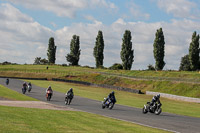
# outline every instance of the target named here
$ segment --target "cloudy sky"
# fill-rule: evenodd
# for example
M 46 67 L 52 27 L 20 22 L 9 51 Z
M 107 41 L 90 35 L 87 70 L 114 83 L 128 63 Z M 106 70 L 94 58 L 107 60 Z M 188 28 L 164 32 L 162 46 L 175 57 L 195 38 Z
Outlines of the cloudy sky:
M 132 66 L 133 70 L 139 70 L 147 69 L 147 65 L 155 63 L 153 55 L 153 45 L 156 30 L 162 26 L 165 38 L 165 56 L 164 60 L 166 63 L 164 70 L 172 69 L 177 70 L 179 67 L 181 57 L 188 53 L 188 48 L 191 41 L 192 32 L 197 31 L 198 35 L 200 32 L 200 0 L 0 0 L 0 62 L 8 61 L 22 64 L 34 62 L 35 57 L 47 58 L 46 52 L 47 54 L 48 41 L 50 37 L 54 37 L 57 46 L 56 61 L 57 64 L 68 64 L 65 57 L 70 51 L 70 41 L 73 35 L 75 34 L 80 36 L 80 40 L 81 54 L 79 64 L 83 66 L 86 65 L 95 66 L 95 60 L 93 56 L 93 50 L 98 30 L 102 30 L 104 38 L 105 47 L 104 52 L 104 66 L 108 67 L 115 63 L 121 63 L 120 54 L 123 34 L 126 29 L 130 30 L 132 34 L 132 40 L 134 52 L 134 62 Z

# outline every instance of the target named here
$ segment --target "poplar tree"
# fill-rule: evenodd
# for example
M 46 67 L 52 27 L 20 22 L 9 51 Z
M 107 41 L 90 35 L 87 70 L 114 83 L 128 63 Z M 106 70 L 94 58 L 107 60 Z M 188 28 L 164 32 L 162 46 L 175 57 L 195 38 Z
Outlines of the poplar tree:
M 191 70 L 195 71 L 196 70 L 200 67 L 198 66 L 199 64 L 199 35 L 197 35 L 196 31 L 195 31 L 192 36 L 192 42 L 190 43 L 189 52 L 189 58 L 190 66 Z
M 165 46 L 164 35 L 161 27 L 160 29 L 158 29 L 155 35 L 155 38 L 153 46 L 154 47 L 153 54 L 154 52 L 155 65 L 155 69 L 158 70 L 162 70 L 165 65 L 164 59 L 165 53 L 165 49 L 164 51 Z
M 47 51 L 48 61 L 50 64 L 55 64 L 56 56 L 56 50 L 57 46 L 55 46 L 54 39 L 52 36 L 49 40 L 48 49 Z
M 103 35 L 102 31 L 98 31 L 98 35 L 97 35 L 94 49 L 93 54 L 94 58 L 95 56 L 96 65 L 97 69 L 99 67 L 103 67 L 103 62 L 104 56 L 103 51 L 104 53 L 104 42 Z
M 71 38 L 70 48 L 70 52 L 71 53 L 67 54 L 66 59 L 69 63 L 70 61 L 70 65 L 77 66 L 80 58 L 80 53 L 81 49 L 80 51 L 80 45 L 79 36 L 73 35 L 72 40 Z
M 134 60 L 133 57 L 134 59 L 134 50 L 132 50 L 132 45 L 131 38 L 132 40 L 131 33 L 129 30 L 126 30 L 123 36 L 122 40 L 122 44 L 121 53 L 120 52 L 122 63 L 123 69 L 128 70 L 130 70 L 132 66 L 132 64 Z

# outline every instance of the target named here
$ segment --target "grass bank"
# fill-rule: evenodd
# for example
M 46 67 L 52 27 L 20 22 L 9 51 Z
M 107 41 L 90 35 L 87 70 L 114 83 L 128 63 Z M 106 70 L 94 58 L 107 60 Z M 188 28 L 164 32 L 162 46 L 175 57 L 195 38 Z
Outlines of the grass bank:
M 141 92 L 152 91 L 159 92 L 177 95 L 183 96 L 190 97 L 200 98 L 200 84 L 191 83 L 183 82 L 162 81 L 146 80 L 139 80 L 135 79 L 118 77 L 114 76 L 107 76 L 99 74 L 93 74 L 87 75 L 88 74 L 80 76 L 73 76 L 66 79 L 75 80 L 88 82 L 89 81 L 93 83 L 100 84 L 104 84 L 116 86 L 131 88 L 137 89 L 143 91 Z
M 124 87 L 137 89 L 143 92 L 147 91 L 152 91 L 166 93 L 183 96 L 191 97 L 200 98 L 200 72 L 168 71 L 139 71 L 133 70 L 129 71 L 123 70 L 96 69 L 84 67 L 79 67 L 65 66 L 51 65 L 47 71 L 46 65 L 0 65 L 0 76 L 22 77 L 45 78 L 58 78 L 74 80 L 90 82 L 98 84 L 105 84 Z
M 104 117 L 99 115 L 91 114 L 83 112 L 71 111 L 63 111 L 35 109 L 12 107 L 0 106 L 1 113 L 0 114 L 0 126 L 1 132 L 8 132 L 23 133 L 27 132 L 32 133 L 38 132 L 37 133 L 49 132 L 47 133 L 64 132 L 89 133 L 100 132 L 115 132 L 120 133 L 124 132 L 131 133 L 133 132 L 138 133 L 165 133 L 166 131 L 151 128 L 138 125 L 131 123 L 113 119 Z
M 97 69 L 85 67 L 76 67 L 70 66 L 50 65 L 51 66 L 46 65 L 0 65 L 0 72 L 6 72 L 4 71 L 11 72 L 16 72 L 35 73 L 41 73 L 52 74 L 56 75 L 63 76 L 69 75 L 74 76 L 82 74 L 95 73 L 103 73 L 119 75 L 123 76 L 132 76 L 138 78 L 136 77 L 147 79 L 145 78 L 151 77 L 151 79 L 154 78 L 156 79 L 163 78 L 163 80 L 172 78 L 174 80 L 178 79 L 176 80 L 182 79 L 196 81 L 200 81 L 200 73 L 196 71 L 192 72 L 188 71 L 156 71 L 136 70 L 117 70 L 101 69 Z M 47 71 L 46 67 L 48 66 L 50 68 Z
M 1 85 L 0 86 L 0 98 L 5 99 L 12 100 L 27 101 L 38 101 L 36 99 L 32 98 L 17 92 L 5 87 Z
M 75 95 L 76 95 L 92 99 L 102 101 L 104 97 L 108 97 L 106 96 L 113 90 L 97 87 L 86 86 L 68 83 L 59 82 L 49 81 L 41 81 L 31 80 L 30 82 L 38 86 L 46 88 L 50 85 L 52 86 L 53 90 L 55 90 L 59 92 L 65 93 L 71 88 L 75 89 L 74 90 Z M 163 105 L 162 108 L 164 112 L 166 112 L 183 115 L 196 117 L 200 117 L 200 104 L 171 100 L 164 98 L 161 97 L 161 101 Z M 119 91 L 115 90 L 115 94 L 117 99 L 117 104 L 125 105 L 133 107 L 142 108 L 143 106 L 146 102 L 151 100 L 152 96 L 136 94 L 122 91 Z

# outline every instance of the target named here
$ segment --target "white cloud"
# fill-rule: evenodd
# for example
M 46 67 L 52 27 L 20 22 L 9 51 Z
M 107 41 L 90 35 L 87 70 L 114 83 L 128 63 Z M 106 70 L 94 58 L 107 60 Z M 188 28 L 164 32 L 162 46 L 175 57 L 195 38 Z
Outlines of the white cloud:
M 5 60 L 20 63 L 32 63 L 34 59 L 37 55 L 45 56 L 47 54 L 44 51 L 43 47 L 48 44 L 48 42 L 47 38 L 48 38 L 54 34 L 51 30 L 47 28 L 42 26 L 38 23 L 34 22 L 32 18 L 22 13 L 17 9 L 9 4 L 1 4 L 0 6 L 0 10 L 1 16 L 6 16 L 4 17 L 0 17 L 0 41 L 1 39 L 0 46 L 0 51 L 2 51 L 0 61 L 4 61 Z
M 26 23 L 27 22 L 33 22 L 33 19 L 30 17 L 20 12 L 20 11 L 9 4 L 1 4 L 1 13 L 0 11 L 1 20 L 4 20 L 2 19 L 9 21 L 21 21 Z M 18 14 L 18 16 L 15 15 Z
M 66 17 L 73 18 L 76 16 L 76 12 L 79 10 L 85 9 L 88 8 L 94 8 L 98 6 L 105 7 L 109 9 L 115 9 L 117 8 L 115 4 L 105 0 L 7 0 L 12 3 L 22 5 L 29 9 L 43 10 L 55 13 L 58 16 L 62 16 Z
M 163 10 L 167 12 L 168 14 L 172 14 L 175 17 L 183 18 L 187 18 L 198 19 L 199 17 L 199 15 L 200 11 L 199 11 L 196 9 L 197 7 L 196 3 L 192 2 L 188 0 L 157 0 L 158 7 Z
M 188 49 L 191 38 L 193 31 L 200 29 L 199 23 L 191 20 L 186 19 L 180 20 L 173 20 L 170 22 L 158 22 L 154 23 L 136 22 L 126 22 L 120 18 L 114 22 L 110 25 L 106 25 L 92 18 L 92 23 L 74 23 L 70 26 L 66 26 L 56 31 L 55 32 L 43 26 L 36 22 L 30 17 L 22 13 L 14 7 L 8 4 L 1 4 L 0 9 L 1 16 L 5 16 L 0 18 L 0 41 L 0 62 L 4 61 L 8 61 L 20 63 L 33 63 L 35 57 L 39 56 L 40 57 L 45 58 L 47 49 L 48 40 L 51 36 L 55 37 L 55 42 L 57 46 L 56 63 L 62 64 L 67 62 L 65 57 L 70 51 L 70 42 L 73 35 L 75 34 L 80 36 L 80 44 L 81 50 L 80 65 L 84 65 L 95 66 L 95 61 L 93 55 L 93 50 L 98 30 L 102 30 L 103 32 L 105 46 L 104 53 L 104 65 L 108 67 L 115 63 L 121 63 L 120 55 L 122 39 L 125 30 L 127 29 L 131 31 L 132 35 L 132 40 L 134 52 L 134 62 L 132 68 L 135 69 L 146 69 L 149 64 L 154 64 L 153 51 L 153 42 L 155 37 L 155 33 L 158 28 L 162 27 L 164 32 L 165 40 L 165 59 L 166 64 L 165 69 L 178 69 L 180 62 L 182 56 L 188 53 Z M 12 18 L 13 15 L 16 18 Z
M 85 15 L 84 18 L 87 20 L 91 21 L 95 21 L 95 18 L 93 16 L 89 15 Z
M 119 24 L 120 25 L 126 25 L 126 22 L 121 18 L 118 19 L 118 20 L 114 22 L 115 25 Z
M 133 1 L 128 4 L 129 10 L 132 16 L 136 19 L 148 20 L 150 18 L 150 14 L 146 13 L 143 13 L 141 8 L 139 7 L 141 6 L 136 5 Z
M 110 2 L 107 0 L 88 0 L 88 1 L 92 7 L 93 6 L 95 5 L 95 6 L 99 5 L 97 6 L 102 6 L 107 8 L 116 9 L 118 8 L 114 3 Z

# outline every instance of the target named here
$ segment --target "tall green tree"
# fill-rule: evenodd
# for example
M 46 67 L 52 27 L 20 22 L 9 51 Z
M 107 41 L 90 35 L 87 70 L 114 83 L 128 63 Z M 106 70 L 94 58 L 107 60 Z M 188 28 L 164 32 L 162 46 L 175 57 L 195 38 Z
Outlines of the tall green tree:
M 102 31 L 98 31 L 98 35 L 97 35 L 94 49 L 93 54 L 94 58 L 95 56 L 96 66 L 97 68 L 100 67 L 104 66 L 103 65 L 104 53 L 103 55 L 104 49 L 104 42 L 103 35 Z
M 179 69 L 181 71 L 190 71 L 191 70 L 190 67 L 189 55 L 188 54 L 186 55 L 185 56 L 181 58 L 181 61 Z
M 70 61 L 70 65 L 77 66 L 80 58 L 80 53 L 81 49 L 80 51 L 80 45 L 79 36 L 75 35 L 74 34 L 71 40 L 70 47 L 70 52 L 71 53 L 67 54 L 66 59 L 69 63 Z
M 56 56 L 56 50 L 57 46 L 55 46 L 54 39 L 52 36 L 49 40 L 48 48 L 47 53 L 48 58 L 48 62 L 52 64 L 55 64 Z
M 192 42 L 190 43 L 189 52 L 189 56 L 190 66 L 191 70 L 195 71 L 196 70 L 200 67 L 198 66 L 199 64 L 199 35 L 197 35 L 196 31 L 195 31 L 192 36 Z
M 158 70 L 162 70 L 164 68 L 165 64 L 164 60 L 165 52 L 165 48 L 164 50 L 165 46 L 164 35 L 161 27 L 160 29 L 158 29 L 155 35 L 155 38 L 153 46 L 154 47 L 153 54 L 154 52 L 155 65 L 155 69 Z
M 126 30 L 123 36 L 122 40 L 122 44 L 121 53 L 120 52 L 122 63 L 123 69 L 128 70 L 130 70 L 132 66 L 132 64 L 134 60 L 133 57 L 134 59 L 134 50 L 132 50 L 132 45 L 131 38 L 132 40 L 131 32 L 128 30 Z

